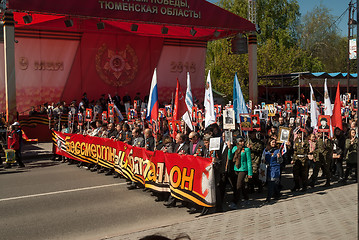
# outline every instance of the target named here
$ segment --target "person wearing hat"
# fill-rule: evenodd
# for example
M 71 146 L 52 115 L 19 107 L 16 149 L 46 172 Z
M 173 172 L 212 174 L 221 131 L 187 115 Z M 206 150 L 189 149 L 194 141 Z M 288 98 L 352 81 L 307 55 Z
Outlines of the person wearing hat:
M 306 131 L 303 129 L 299 129 L 297 134 L 298 134 L 295 140 L 293 144 L 293 151 L 294 149 L 293 157 L 291 162 L 293 165 L 293 169 L 294 187 L 292 188 L 292 192 L 294 192 L 300 189 L 300 186 L 302 186 L 302 191 L 306 191 L 307 187 L 308 175 L 308 164 L 309 166 L 308 159 L 309 147 L 309 143 L 306 137 L 307 136 L 304 136 L 302 141 L 302 134 L 306 135 Z
M 238 209 L 237 205 L 240 201 L 241 195 L 240 197 L 242 191 L 243 197 L 246 203 L 249 199 L 247 191 L 245 187 L 245 178 L 248 174 L 248 178 L 251 179 L 253 174 L 252 170 L 252 166 L 251 153 L 249 148 L 245 147 L 245 140 L 242 136 L 238 136 L 237 143 L 234 147 L 229 142 L 227 143 L 228 147 L 228 157 L 229 161 L 233 160 L 234 164 L 234 171 L 236 172 L 237 178 L 236 190 L 234 202 L 229 205 L 230 209 Z

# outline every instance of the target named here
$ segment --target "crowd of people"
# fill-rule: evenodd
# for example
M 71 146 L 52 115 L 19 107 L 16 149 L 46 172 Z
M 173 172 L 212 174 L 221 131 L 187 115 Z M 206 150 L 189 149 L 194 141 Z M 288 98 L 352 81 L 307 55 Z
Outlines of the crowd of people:
M 248 204 L 249 194 L 256 192 L 262 192 L 265 186 L 267 190 L 266 203 L 281 198 L 282 182 L 282 173 L 286 166 L 292 166 L 293 184 L 291 191 L 306 191 L 308 187 L 314 188 L 318 183 L 318 172 L 322 169 L 322 177 L 326 179 L 325 186 L 329 186 L 333 181 L 344 184 L 349 180 L 357 181 L 356 163 L 358 138 L 357 123 L 357 107 L 347 103 L 350 108 L 349 114 L 343 118 L 343 129 L 335 128 L 332 136 L 327 132 L 322 132 L 310 127 L 310 118 L 303 119 L 299 113 L 300 109 L 299 104 L 291 103 L 290 111 L 286 111 L 290 106 L 276 104 L 277 111 L 272 116 L 259 119 L 253 118 L 255 127 L 250 131 L 243 131 L 237 122 L 234 130 L 223 130 L 223 124 L 222 107 L 216 109 L 217 113 L 216 122 L 205 128 L 203 119 L 197 115 L 192 130 L 181 120 L 176 128 L 171 118 L 171 110 L 166 109 L 160 118 L 156 126 L 145 120 L 143 112 L 146 106 L 146 100 L 142 102 L 141 97 L 137 95 L 134 102 L 135 108 L 131 103 L 131 99 L 127 96 L 122 99 L 117 95 L 112 99 L 102 96 L 99 100 L 90 102 L 85 93 L 79 105 L 74 100 L 68 107 L 63 103 L 43 106 L 42 111 L 46 111 L 54 125 L 54 129 L 66 133 L 73 133 L 113 139 L 152 151 L 157 150 L 171 153 L 186 154 L 211 158 L 214 166 L 216 191 L 216 211 L 223 211 L 224 198 L 227 193 L 228 185 L 232 190 L 231 199 L 229 209 L 236 209 L 243 205 Z M 124 113 L 136 112 L 133 114 L 127 114 L 128 120 L 104 117 L 102 112 L 108 110 L 108 104 L 114 104 Z M 69 118 L 67 123 L 60 121 L 62 115 L 71 112 L 73 117 L 80 113 L 86 115 L 86 109 L 91 109 L 93 114 L 91 120 L 80 125 L 75 117 Z M 98 165 L 79 162 L 78 165 L 99 173 L 106 172 L 106 175 L 112 175 L 116 178 L 121 175 Z M 165 193 L 152 193 L 157 196 L 156 201 L 164 201 L 167 207 L 177 207 L 178 200 Z M 220 150 L 210 151 L 210 138 L 221 138 Z M 189 212 L 206 214 L 209 209 L 189 205 Z M 279 135 L 281 128 L 288 129 L 287 140 L 282 142 Z M 74 164 L 74 160 L 55 155 L 53 159 Z M 140 184 L 128 181 L 128 189 L 141 188 Z M 259 105 L 253 108 L 253 112 L 264 107 Z M 230 131 L 232 138 L 227 138 Z M 179 204 L 188 206 L 185 202 Z M 202 115 L 199 107 L 195 106 Z M 309 177 L 311 168 L 313 172 Z

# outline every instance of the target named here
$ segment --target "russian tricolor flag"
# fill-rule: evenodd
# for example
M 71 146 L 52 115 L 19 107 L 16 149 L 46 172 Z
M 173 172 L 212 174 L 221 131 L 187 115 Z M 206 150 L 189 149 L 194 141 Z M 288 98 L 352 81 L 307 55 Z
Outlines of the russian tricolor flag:
M 159 106 L 158 99 L 157 77 L 156 69 L 155 67 L 150 90 L 149 101 L 147 109 L 147 114 L 146 119 L 149 120 L 153 120 L 157 121 L 158 117 Z

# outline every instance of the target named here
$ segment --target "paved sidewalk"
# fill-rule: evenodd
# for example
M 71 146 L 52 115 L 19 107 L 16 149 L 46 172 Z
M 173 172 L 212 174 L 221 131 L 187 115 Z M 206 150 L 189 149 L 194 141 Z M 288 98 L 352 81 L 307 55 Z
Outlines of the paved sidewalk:
M 282 199 L 273 204 L 259 206 L 255 208 L 246 208 L 197 218 L 191 221 L 169 225 L 127 234 L 106 239 L 114 240 L 138 239 L 147 235 L 154 234 L 160 234 L 173 239 L 183 233 L 188 234 L 192 240 L 209 239 L 290 239 L 346 239 L 344 240 L 358 239 L 358 207 L 357 184 L 353 183 L 345 186 L 337 186 L 330 188 L 317 187 L 311 192 Z
M 52 142 L 41 142 L 39 143 L 26 143 L 24 144 L 22 152 L 23 158 L 25 161 L 28 160 L 41 159 L 48 158 L 52 157 Z

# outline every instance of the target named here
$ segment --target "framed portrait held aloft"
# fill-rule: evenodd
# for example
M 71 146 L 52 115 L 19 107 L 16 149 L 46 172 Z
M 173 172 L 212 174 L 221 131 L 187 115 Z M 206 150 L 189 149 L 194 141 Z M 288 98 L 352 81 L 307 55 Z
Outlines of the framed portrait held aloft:
M 281 127 L 283 126 L 279 127 L 279 137 L 278 142 L 282 143 L 284 142 L 288 142 L 290 138 L 290 136 L 291 128 L 285 127 Z
M 227 109 L 223 110 L 223 129 L 235 129 L 235 113 L 232 107 Z

